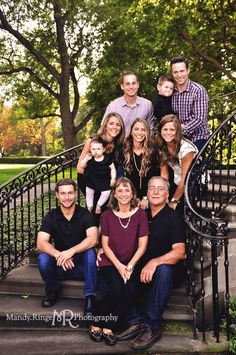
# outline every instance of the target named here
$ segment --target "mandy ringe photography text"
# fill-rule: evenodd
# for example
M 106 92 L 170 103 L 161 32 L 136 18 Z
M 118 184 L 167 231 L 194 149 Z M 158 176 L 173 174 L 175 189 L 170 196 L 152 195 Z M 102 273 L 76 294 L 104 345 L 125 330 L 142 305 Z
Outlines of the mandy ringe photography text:
M 35 313 L 29 314 L 26 313 L 19 315 L 12 313 L 6 313 L 6 321 L 10 321 L 29 322 L 39 321 L 47 323 L 51 323 L 51 327 L 60 325 L 63 326 L 69 325 L 72 328 L 78 328 L 79 326 L 78 321 L 84 321 L 88 322 L 101 320 L 107 322 L 111 320 L 117 322 L 117 317 L 111 314 L 106 316 L 102 316 L 84 315 L 80 313 L 75 313 L 68 309 L 66 309 L 61 311 L 53 310 L 52 314 L 39 314 Z

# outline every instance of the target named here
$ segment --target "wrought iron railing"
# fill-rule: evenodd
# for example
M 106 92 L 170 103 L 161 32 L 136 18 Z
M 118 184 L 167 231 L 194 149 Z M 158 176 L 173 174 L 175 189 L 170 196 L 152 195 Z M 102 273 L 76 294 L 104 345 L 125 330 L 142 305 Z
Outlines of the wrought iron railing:
M 216 128 L 222 120 L 214 116 L 211 120 L 211 128 L 215 131 L 206 147 L 196 159 L 187 178 L 186 201 L 186 219 L 188 226 L 188 295 L 193 309 L 195 334 L 199 321 L 199 299 L 201 303 L 201 321 L 204 340 L 207 323 L 205 319 L 205 297 L 206 291 L 204 286 L 206 265 L 209 261 L 205 258 L 206 246 L 210 245 L 211 259 L 210 263 L 212 270 L 212 283 L 214 302 L 214 329 L 217 340 L 219 339 L 219 298 L 217 274 L 217 256 L 219 245 L 224 249 L 224 265 L 226 285 L 225 289 L 226 315 L 228 308 L 229 290 L 228 277 L 229 270 L 227 225 L 225 221 L 220 222 L 219 217 L 223 218 L 225 209 L 235 196 L 235 190 L 231 188 L 231 167 L 235 162 L 235 112 L 220 127 Z M 53 193 L 56 182 L 63 177 L 71 177 L 76 179 L 76 171 L 75 167 L 83 146 L 79 145 L 40 163 L 4 184 L 0 186 L 0 279 L 6 276 L 8 272 L 19 264 L 35 247 L 36 236 L 43 216 L 57 204 Z M 227 190 L 223 189 L 226 180 Z M 197 267 L 199 271 L 197 281 Z M 219 174 L 218 181 L 215 180 Z
M 8 272 L 19 264 L 35 247 L 35 242 L 38 230 L 44 215 L 56 205 L 56 200 L 53 191 L 56 182 L 63 177 L 68 177 L 76 179 L 76 163 L 84 145 L 78 145 L 40 163 L 36 165 L 31 169 L 27 170 L 16 177 L 8 181 L 7 183 L 0 186 L 0 279 L 4 277 Z
M 229 299 L 230 295 L 229 276 L 229 247 L 230 239 L 234 236 L 229 233 L 227 215 L 227 210 L 234 202 L 236 198 L 235 173 L 236 151 L 236 110 L 218 126 L 212 134 L 205 146 L 196 158 L 187 176 L 185 192 L 186 200 L 185 215 L 188 228 L 187 239 L 187 249 L 188 255 L 187 259 L 188 269 L 188 296 L 192 307 L 194 318 L 194 333 L 196 337 L 197 326 L 203 331 L 203 340 L 205 340 L 205 331 L 209 325 L 213 327 L 215 337 L 217 342 L 219 342 L 221 318 L 224 313 L 226 317 L 227 329 L 227 336 L 229 339 Z

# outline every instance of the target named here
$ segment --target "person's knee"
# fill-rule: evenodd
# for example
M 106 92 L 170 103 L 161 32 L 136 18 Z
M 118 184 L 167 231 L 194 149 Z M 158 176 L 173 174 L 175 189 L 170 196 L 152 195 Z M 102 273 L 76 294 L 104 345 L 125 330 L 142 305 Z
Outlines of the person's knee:
M 91 248 L 87 250 L 84 253 L 84 262 L 88 263 L 86 264 L 88 265 L 92 265 L 92 266 L 96 265 L 96 252 L 95 248 Z
M 39 268 L 42 270 L 44 269 L 47 270 L 55 263 L 55 261 L 53 257 L 46 253 L 41 252 L 41 254 L 40 252 L 37 259 Z
M 156 270 L 154 275 L 159 281 L 161 280 L 166 281 L 164 280 L 172 282 L 173 280 L 173 267 L 172 265 L 162 264 L 163 265 L 159 265 Z

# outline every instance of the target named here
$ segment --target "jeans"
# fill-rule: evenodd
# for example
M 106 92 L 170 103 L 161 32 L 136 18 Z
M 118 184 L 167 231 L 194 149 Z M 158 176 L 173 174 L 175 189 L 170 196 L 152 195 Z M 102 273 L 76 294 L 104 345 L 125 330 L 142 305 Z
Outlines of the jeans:
M 207 139 L 200 139 L 198 140 L 197 140 L 193 142 L 196 146 L 198 149 L 198 151 L 200 151 L 207 141 Z
M 74 268 L 64 271 L 62 267 L 56 265 L 56 261 L 55 258 L 43 252 L 38 255 L 38 265 L 41 276 L 45 284 L 45 292 L 58 291 L 61 289 L 60 280 L 85 280 L 84 288 L 83 292 L 84 296 L 96 295 L 97 268 L 96 265 L 96 254 L 95 249 L 89 249 L 82 253 L 76 254 L 73 256 Z
M 153 276 L 152 282 L 148 287 L 148 293 L 145 301 L 143 313 L 142 315 L 136 307 L 133 307 L 129 313 L 128 318 L 128 323 L 133 324 L 139 322 L 144 322 L 145 326 L 154 330 L 159 330 L 161 326 L 162 316 L 167 306 L 171 292 L 173 287 L 173 283 L 174 269 L 172 265 L 163 264 L 163 265 L 158 266 Z

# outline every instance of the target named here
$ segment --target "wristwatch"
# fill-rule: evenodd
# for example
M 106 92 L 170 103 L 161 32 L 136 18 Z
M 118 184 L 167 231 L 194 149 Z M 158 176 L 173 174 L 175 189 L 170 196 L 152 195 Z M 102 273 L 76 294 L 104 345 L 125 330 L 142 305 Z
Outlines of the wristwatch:
M 131 272 L 134 268 L 134 266 L 133 265 L 129 263 L 127 266 L 127 267 Z
M 173 197 L 174 198 L 171 198 L 170 202 L 176 204 L 178 204 L 180 202 L 177 200 Z

